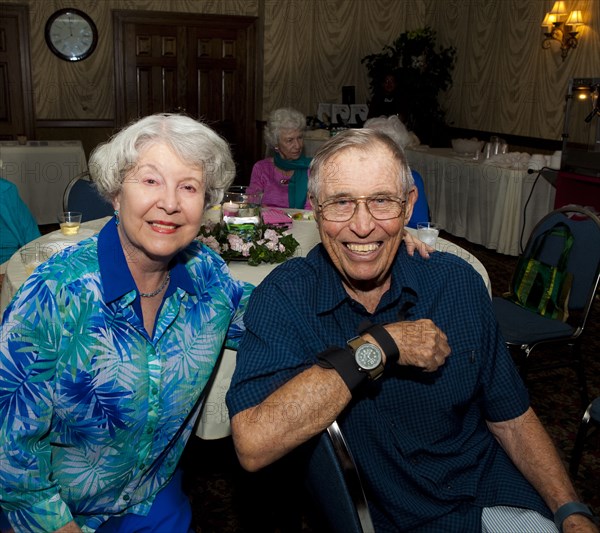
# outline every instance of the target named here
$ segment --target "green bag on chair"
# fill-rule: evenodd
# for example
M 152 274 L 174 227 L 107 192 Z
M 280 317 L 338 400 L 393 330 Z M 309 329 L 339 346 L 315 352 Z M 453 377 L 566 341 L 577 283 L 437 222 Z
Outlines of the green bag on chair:
M 507 295 L 508 299 L 525 308 L 552 319 L 566 321 L 568 317 L 568 302 L 573 279 L 573 275 L 566 270 L 570 251 L 575 240 L 567 224 L 559 223 L 538 236 L 534 242 L 530 256 L 519 259 L 511 293 Z M 550 236 L 564 239 L 563 248 L 557 265 L 548 265 L 538 259 L 540 252 L 544 247 L 546 240 Z

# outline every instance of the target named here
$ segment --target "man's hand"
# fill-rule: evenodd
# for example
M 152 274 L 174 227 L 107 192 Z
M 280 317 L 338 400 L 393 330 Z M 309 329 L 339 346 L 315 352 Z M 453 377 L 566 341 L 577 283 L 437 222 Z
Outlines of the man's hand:
M 564 533 L 597 533 L 598 529 L 595 525 L 590 519 L 585 516 L 577 514 L 575 514 L 568 517 L 564 520 L 562 529 Z
M 445 363 L 446 358 L 450 355 L 450 348 L 445 334 L 428 318 L 415 321 L 403 321 L 385 325 L 386 329 L 394 339 L 400 350 L 400 358 L 398 364 L 420 368 L 428 372 L 433 372 Z

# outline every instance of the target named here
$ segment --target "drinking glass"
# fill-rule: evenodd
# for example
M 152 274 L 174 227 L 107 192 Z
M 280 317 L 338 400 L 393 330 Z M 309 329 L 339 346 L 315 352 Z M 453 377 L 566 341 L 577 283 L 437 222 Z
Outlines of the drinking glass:
M 82 216 L 81 212 L 70 211 L 66 211 L 59 214 L 60 229 L 63 234 L 67 236 L 71 236 L 77 234 L 79 230 L 81 222 Z
M 39 244 L 31 244 L 23 247 L 19 250 L 26 274 L 29 276 L 31 275 L 33 271 L 47 259 L 46 255 L 41 248 Z
M 439 234 L 439 228 L 438 224 L 431 222 L 421 222 L 417 224 L 417 236 L 419 240 L 434 248 Z

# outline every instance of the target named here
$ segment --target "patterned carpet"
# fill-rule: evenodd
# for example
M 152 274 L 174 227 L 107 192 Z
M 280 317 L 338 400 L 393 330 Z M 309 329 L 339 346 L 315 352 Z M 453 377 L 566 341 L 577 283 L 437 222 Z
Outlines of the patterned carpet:
M 297 489 L 299 476 L 292 457 L 281 469 L 251 474 L 244 472 L 237 463 L 231 440 L 205 441 L 194 439 L 189 445 L 183 462 L 187 473 L 186 484 L 193 506 L 195 531 L 199 533 L 307 532 L 312 533 L 324 531 L 305 495 Z M 565 464 L 568 465 L 576 433 L 583 411 L 572 370 L 562 369 L 533 375 L 529 383 L 532 404 L 554 441 Z M 575 486 L 582 499 L 591 506 L 596 514 L 600 514 L 600 431 L 589 434 Z M 444 233 L 443 237 L 467 249 L 484 264 L 492 282 L 493 295 L 499 295 L 507 289 L 511 275 L 516 263 L 516 258 L 502 255 Z M 600 301 L 597 297 L 592 311 L 583 347 L 588 366 L 588 388 L 591 399 L 600 395 Z M 541 357 L 557 357 L 559 353 L 554 351 Z

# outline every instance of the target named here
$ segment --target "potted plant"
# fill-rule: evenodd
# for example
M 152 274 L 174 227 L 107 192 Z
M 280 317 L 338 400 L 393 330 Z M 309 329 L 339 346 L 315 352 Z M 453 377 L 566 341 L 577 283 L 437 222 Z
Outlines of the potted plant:
M 445 126 L 445 113 L 438 100 L 439 93 L 448 89 L 452 83 L 452 73 L 455 62 L 456 49 L 452 47 L 445 48 L 436 46 L 436 33 L 429 26 L 419 30 L 404 32 L 390 45 L 386 45 L 380 53 L 365 56 L 361 60 L 366 66 L 370 80 L 371 103 L 377 102 L 386 97 L 384 86 L 387 80 L 387 92 L 395 82 L 395 94 L 387 96 L 387 101 L 397 98 L 399 111 L 402 120 L 409 130 L 414 131 L 423 143 L 433 145 L 445 144 L 447 140 L 444 136 Z M 394 83 L 389 83 L 389 77 L 394 77 Z

